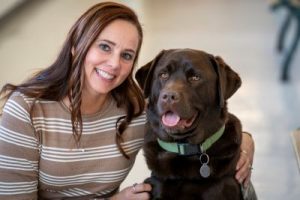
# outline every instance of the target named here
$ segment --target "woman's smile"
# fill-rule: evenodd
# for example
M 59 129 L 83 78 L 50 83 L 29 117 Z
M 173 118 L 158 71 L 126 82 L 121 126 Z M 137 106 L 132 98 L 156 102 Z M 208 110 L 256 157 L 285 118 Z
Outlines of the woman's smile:
M 111 80 L 110 81 L 114 79 L 116 76 L 112 74 L 102 70 L 98 68 L 95 68 L 97 74 L 102 78 L 103 78 L 107 80 Z

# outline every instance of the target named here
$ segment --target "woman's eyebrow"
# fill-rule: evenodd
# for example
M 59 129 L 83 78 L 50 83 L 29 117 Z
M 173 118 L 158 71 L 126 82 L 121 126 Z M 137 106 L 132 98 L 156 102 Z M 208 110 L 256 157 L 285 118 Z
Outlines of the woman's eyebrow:
M 98 41 L 103 41 L 108 43 L 114 46 L 116 46 L 116 43 L 112 41 L 105 39 L 101 39 Z M 135 50 L 128 48 L 130 49 L 125 49 L 125 51 L 131 52 L 135 54 L 137 52 Z
M 99 39 L 99 41 L 103 41 L 108 43 L 114 46 L 116 46 L 116 43 L 113 42 L 109 40 L 105 39 Z

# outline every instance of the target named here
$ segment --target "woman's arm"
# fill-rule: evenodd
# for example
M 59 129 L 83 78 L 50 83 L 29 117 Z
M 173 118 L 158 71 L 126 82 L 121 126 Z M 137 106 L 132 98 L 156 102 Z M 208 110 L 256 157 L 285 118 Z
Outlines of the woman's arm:
M 0 127 L 0 199 L 8 199 L 12 200 L 27 199 L 37 199 L 38 171 L 38 160 L 39 156 L 38 149 L 38 142 L 34 134 L 29 115 L 28 106 L 21 96 L 12 96 L 6 103 L 2 115 Z
M 247 133 L 248 132 L 243 132 L 242 136 L 241 151 L 239 160 L 236 167 L 237 172 L 235 177 L 236 177 L 237 180 L 246 187 L 248 186 L 250 180 L 252 168 L 253 161 L 255 148 L 254 142 L 252 137 L 251 134 Z

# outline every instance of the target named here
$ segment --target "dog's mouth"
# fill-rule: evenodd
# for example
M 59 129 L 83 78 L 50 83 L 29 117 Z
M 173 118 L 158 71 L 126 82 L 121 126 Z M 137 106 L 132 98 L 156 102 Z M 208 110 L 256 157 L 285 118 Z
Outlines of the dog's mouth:
M 187 129 L 191 127 L 195 120 L 197 116 L 197 113 L 196 113 L 190 118 L 185 118 L 187 119 L 182 118 L 176 113 L 172 111 L 168 111 L 163 114 L 161 119 L 162 123 L 166 128 L 171 129 Z

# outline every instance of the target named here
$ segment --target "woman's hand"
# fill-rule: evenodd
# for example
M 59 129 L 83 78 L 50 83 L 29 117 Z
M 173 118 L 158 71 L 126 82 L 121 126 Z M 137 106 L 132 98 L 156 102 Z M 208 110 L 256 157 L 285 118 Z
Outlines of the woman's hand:
M 143 183 L 137 184 L 135 183 L 133 186 L 127 187 L 109 199 L 112 200 L 148 200 L 150 199 L 150 195 L 148 192 L 152 191 L 150 190 L 152 189 L 150 184 Z
M 236 169 L 237 170 L 235 178 L 237 179 L 239 183 L 245 185 L 243 186 L 247 187 L 250 181 L 252 167 L 254 154 L 255 147 L 254 146 L 254 142 L 250 134 L 243 132 L 242 136 L 241 151 L 239 160 L 237 164 Z

